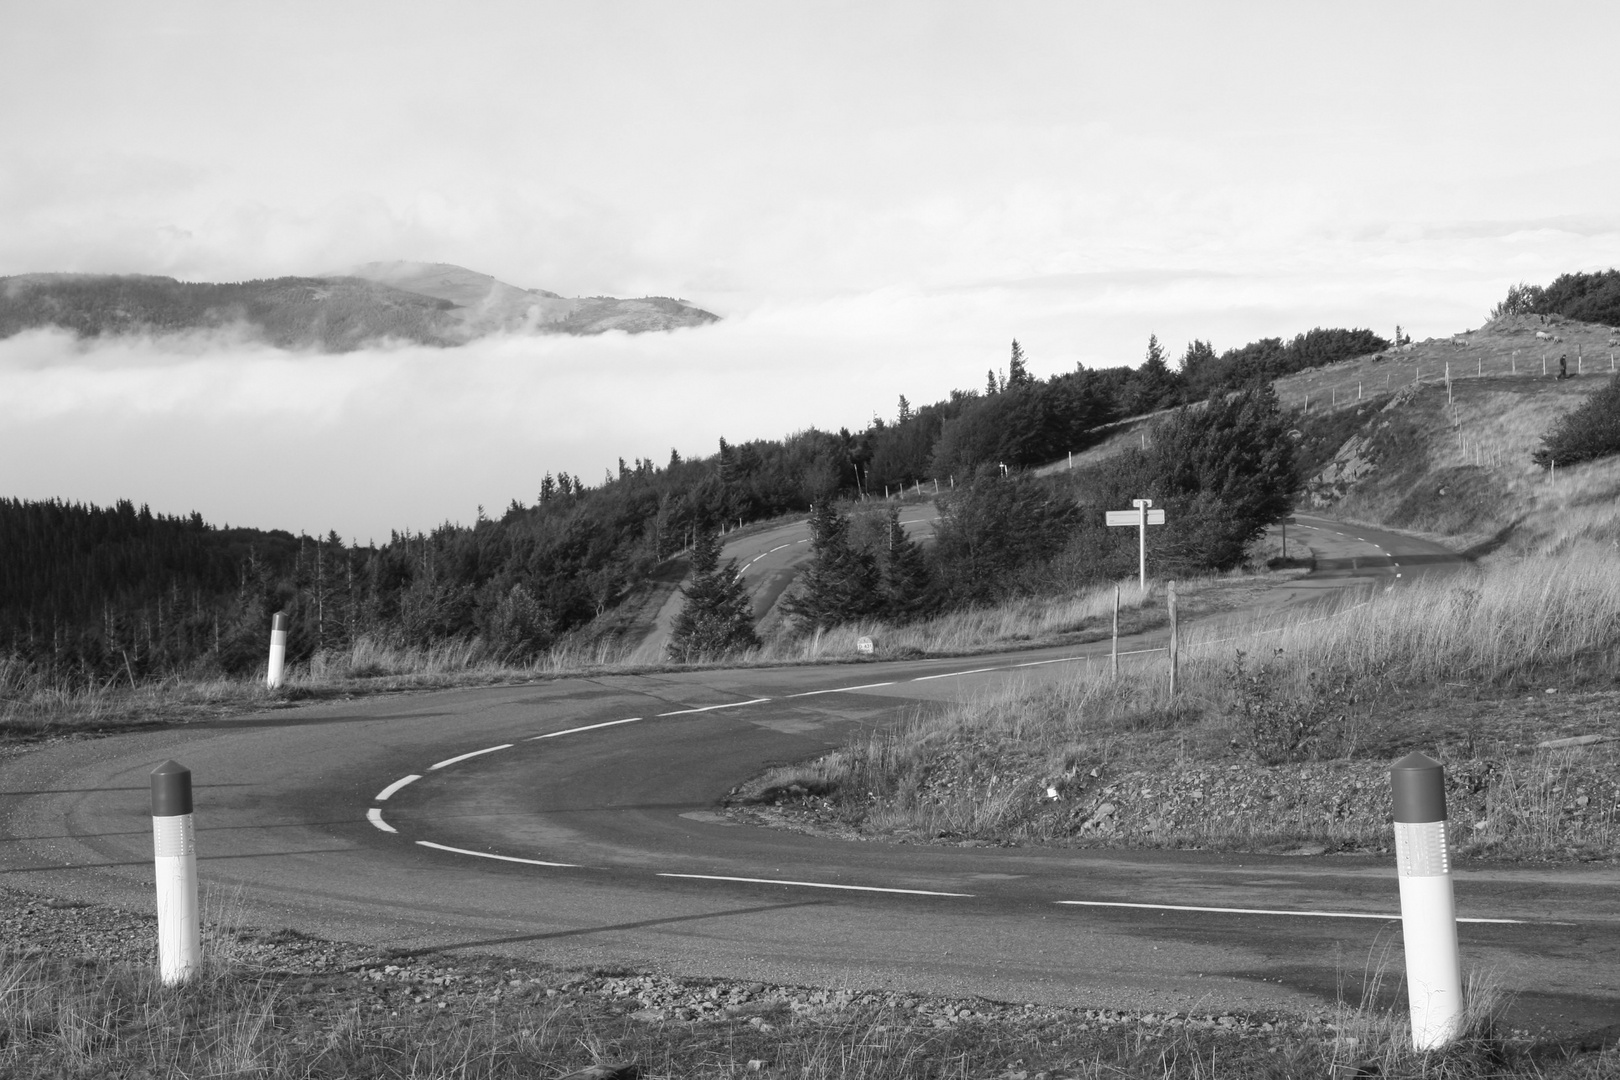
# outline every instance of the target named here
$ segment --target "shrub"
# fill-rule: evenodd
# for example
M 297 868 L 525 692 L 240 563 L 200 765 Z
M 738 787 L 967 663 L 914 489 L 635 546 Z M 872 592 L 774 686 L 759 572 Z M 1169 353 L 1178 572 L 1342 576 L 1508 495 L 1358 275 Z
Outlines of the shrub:
M 1353 752 L 1355 739 L 1351 712 L 1357 701 L 1352 679 L 1345 672 L 1309 672 L 1303 695 L 1291 696 L 1281 687 L 1278 667 L 1271 665 L 1254 668 L 1245 666 L 1245 652 L 1238 650 L 1225 680 L 1234 698 L 1241 724 L 1241 740 L 1259 763 L 1270 765 L 1338 757 Z
M 1564 417 L 1543 439 L 1543 446 L 1532 454 L 1534 460 L 1545 469 L 1554 464 L 1568 465 L 1613 455 L 1620 452 L 1620 376 L 1590 395 L 1582 405 Z

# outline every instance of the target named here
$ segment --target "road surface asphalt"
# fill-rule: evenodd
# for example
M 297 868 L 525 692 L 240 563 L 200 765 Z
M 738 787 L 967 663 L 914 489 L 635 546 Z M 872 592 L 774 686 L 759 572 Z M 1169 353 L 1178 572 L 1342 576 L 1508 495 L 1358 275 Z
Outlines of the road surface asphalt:
M 806 759 L 842 742 L 853 730 L 1020 681 L 1060 679 L 1108 643 L 961 659 L 618 675 L 328 702 L 211 722 L 57 744 L 10 760 L 0 770 L 0 870 L 12 884 L 68 898 L 152 910 L 149 772 L 170 757 L 194 770 L 200 866 L 209 908 L 254 925 L 291 927 L 319 936 L 422 951 L 476 950 L 569 965 L 629 965 L 680 974 L 1155 1011 L 1309 1010 L 1380 980 L 1386 997 L 1402 982 L 1393 860 L 1359 856 L 1294 858 L 1200 852 L 913 846 L 839 841 L 729 824 L 713 810 L 731 787 L 768 764 Z M 1460 931 L 1466 962 L 1494 974 L 1515 997 L 1510 1022 L 1568 1033 L 1598 1030 L 1620 1015 L 1620 875 L 1613 868 L 1485 866 L 1456 873 L 1460 915 Z M 1459 565 L 1445 549 L 1420 539 L 1302 516 L 1290 533 L 1317 553 L 1319 573 L 1267 595 L 1267 610 L 1286 610 L 1347 586 L 1380 590 Z M 1121 647 L 1145 650 L 1160 642 L 1149 634 Z

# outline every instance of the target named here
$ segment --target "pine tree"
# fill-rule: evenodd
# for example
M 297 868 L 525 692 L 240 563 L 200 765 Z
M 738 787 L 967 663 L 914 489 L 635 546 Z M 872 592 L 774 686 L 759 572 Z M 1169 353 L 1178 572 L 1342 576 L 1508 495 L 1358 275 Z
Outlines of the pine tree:
M 890 507 L 885 539 L 886 543 L 880 567 L 880 584 L 884 616 L 901 621 L 926 614 L 934 600 L 931 575 L 921 544 L 907 535 L 899 520 L 899 507 Z
M 699 533 L 693 548 L 693 579 L 681 591 L 686 603 L 676 617 L 667 651 L 671 659 L 683 662 L 716 658 L 735 651 L 758 646 L 760 642 L 754 631 L 750 599 L 735 560 L 720 562 L 721 542 L 717 533 L 705 530 Z
M 1013 338 L 1011 346 L 1011 353 L 1006 381 L 1006 385 L 1014 387 L 1032 383 L 1033 379 L 1028 373 L 1026 369 L 1025 353 L 1017 340 Z
M 884 599 L 879 568 L 872 554 L 853 547 L 848 536 L 850 520 L 834 508 L 828 500 L 814 508 L 810 522 L 812 533 L 812 560 L 809 567 L 802 573 L 794 591 L 783 599 L 784 611 L 803 628 L 823 629 L 882 611 Z

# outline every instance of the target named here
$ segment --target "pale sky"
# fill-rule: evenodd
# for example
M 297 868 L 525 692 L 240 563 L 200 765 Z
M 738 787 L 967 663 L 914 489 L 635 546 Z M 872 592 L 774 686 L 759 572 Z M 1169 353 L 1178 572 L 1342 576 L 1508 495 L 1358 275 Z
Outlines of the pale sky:
M 1176 356 L 1193 336 L 1227 347 L 1324 325 L 1440 335 L 1478 325 L 1511 283 L 1620 265 L 1620 9 L 1605 4 L 969 4 L 603 3 L 0 3 L 0 274 L 70 269 L 223 280 L 330 271 L 377 259 L 441 260 L 567 295 L 676 295 L 724 316 L 722 324 L 677 334 L 499 340 L 456 350 L 374 350 L 343 356 L 291 354 L 218 338 L 77 346 L 56 333 L 0 341 L 0 495 L 147 502 L 154 510 L 367 539 L 532 500 L 544 471 L 565 468 L 594 483 L 620 457 L 711 453 L 716 442 L 848 426 L 981 383 L 1018 336 L 1036 374 L 1139 361 L 1151 332 Z

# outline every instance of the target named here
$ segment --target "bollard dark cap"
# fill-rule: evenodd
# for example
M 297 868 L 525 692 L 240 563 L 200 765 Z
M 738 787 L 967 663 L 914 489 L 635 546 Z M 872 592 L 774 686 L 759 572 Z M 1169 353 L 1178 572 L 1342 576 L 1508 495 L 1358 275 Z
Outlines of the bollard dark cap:
M 1445 821 L 1447 817 L 1445 798 L 1443 766 L 1437 761 L 1420 752 L 1414 752 L 1392 764 L 1390 772 L 1393 800 L 1394 820 L 1403 823 L 1429 823 Z
M 285 632 L 289 630 L 290 622 L 290 617 L 284 612 L 277 612 L 273 615 L 272 632 Z
M 191 814 L 193 810 L 191 771 L 173 760 L 168 760 L 157 767 L 151 774 L 151 804 L 153 817 L 168 817 Z

